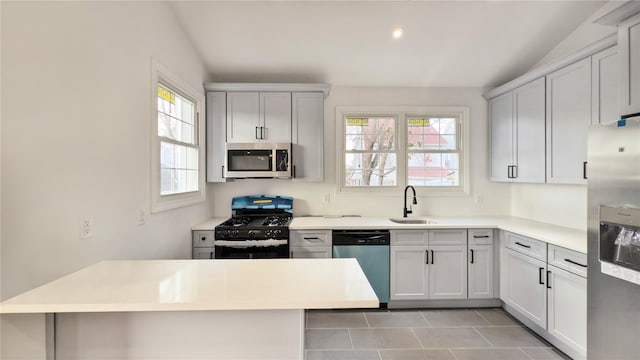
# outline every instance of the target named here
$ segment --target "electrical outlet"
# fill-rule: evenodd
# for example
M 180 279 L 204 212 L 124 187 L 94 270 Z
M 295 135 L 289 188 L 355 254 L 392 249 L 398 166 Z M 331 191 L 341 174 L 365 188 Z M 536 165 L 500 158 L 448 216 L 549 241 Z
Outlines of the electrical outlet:
M 82 217 L 80 218 L 79 231 L 79 235 L 81 240 L 90 239 L 93 235 L 92 222 L 92 218 L 90 217 Z
M 138 211 L 138 215 L 137 224 L 140 225 L 144 225 L 146 222 L 146 213 L 145 209 L 141 208 Z

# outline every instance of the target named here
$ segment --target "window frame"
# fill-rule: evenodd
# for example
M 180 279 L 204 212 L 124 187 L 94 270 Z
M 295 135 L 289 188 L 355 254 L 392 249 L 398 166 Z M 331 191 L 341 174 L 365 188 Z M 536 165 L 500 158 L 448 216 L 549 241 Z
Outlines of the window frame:
M 345 194 L 351 194 L 374 193 L 378 195 L 395 195 L 408 185 L 408 154 L 415 151 L 409 151 L 407 141 L 408 136 L 407 117 L 424 116 L 434 117 L 455 115 L 459 120 L 457 135 L 459 151 L 459 186 L 415 186 L 417 191 L 422 195 L 439 196 L 470 196 L 470 160 L 469 107 L 461 106 L 422 106 L 418 107 L 406 106 L 390 106 L 386 107 L 368 106 L 343 107 L 339 106 L 336 110 L 336 184 L 338 193 Z M 396 118 L 395 130 L 396 142 L 397 179 L 396 186 L 345 186 L 345 131 L 345 117 L 359 117 L 360 116 L 380 117 L 385 116 Z
M 205 120 L 203 114 L 205 100 L 203 91 L 199 92 L 186 83 L 173 73 L 152 58 L 151 65 L 151 71 L 150 138 L 150 166 L 151 212 L 155 213 L 199 203 L 206 201 L 205 162 Z M 194 139 L 198 153 L 198 190 L 171 194 L 161 195 L 161 166 L 160 162 L 161 142 L 166 141 L 173 143 L 182 143 L 158 135 L 158 88 L 161 84 L 183 97 L 194 103 Z

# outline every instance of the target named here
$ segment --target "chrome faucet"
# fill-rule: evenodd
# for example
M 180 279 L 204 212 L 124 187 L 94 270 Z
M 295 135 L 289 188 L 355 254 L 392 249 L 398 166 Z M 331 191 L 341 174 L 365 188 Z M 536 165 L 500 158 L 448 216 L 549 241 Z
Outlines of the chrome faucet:
M 407 191 L 410 187 L 413 192 L 413 204 L 417 204 L 416 192 L 414 187 L 410 185 L 409 185 L 405 187 L 404 194 L 404 200 L 403 217 L 406 218 L 408 214 L 412 213 L 411 205 L 410 204 L 409 209 L 407 209 Z

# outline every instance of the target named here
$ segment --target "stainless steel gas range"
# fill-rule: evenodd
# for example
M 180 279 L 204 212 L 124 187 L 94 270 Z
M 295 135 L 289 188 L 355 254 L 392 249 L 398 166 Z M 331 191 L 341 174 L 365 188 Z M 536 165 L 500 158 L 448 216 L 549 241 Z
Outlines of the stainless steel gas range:
M 232 201 L 232 217 L 216 227 L 214 232 L 201 232 L 194 236 L 194 258 L 236 259 L 289 258 L 289 225 L 292 219 L 292 198 L 283 196 L 274 196 L 260 195 L 252 196 L 234 197 Z M 197 248 L 198 244 L 205 242 L 214 246 L 203 253 L 201 248 Z

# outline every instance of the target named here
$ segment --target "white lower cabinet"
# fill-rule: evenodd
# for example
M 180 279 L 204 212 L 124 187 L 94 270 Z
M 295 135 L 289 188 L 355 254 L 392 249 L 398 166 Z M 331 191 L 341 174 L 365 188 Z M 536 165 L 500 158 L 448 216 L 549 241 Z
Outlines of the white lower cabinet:
M 494 298 L 494 262 L 493 229 L 468 229 L 468 299 L 483 299 Z
M 426 246 L 390 246 L 390 300 L 419 300 L 428 298 L 427 277 L 427 251 Z
M 528 256 L 515 251 L 505 247 L 503 261 L 500 274 L 501 282 L 501 298 L 505 303 L 513 308 L 533 322 L 542 328 L 546 328 L 547 319 L 546 292 L 545 273 L 546 275 L 546 262 Z
M 453 245 L 449 246 L 439 245 L 430 247 L 430 262 L 428 266 L 428 279 L 429 299 L 467 299 L 467 246 L 466 245 Z
M 290 245 L 290 258 L 332 258 L 332 253 L 331 249 L 332 243 L 331 230 L 290 230 Z
M 587 289 L 586 268 L 587 258 L 585 254 L 553 245 L 544 243 L 544 246 L 537 240 L 502 231 L 502 240 L 500 266 L 500 298 L 506 304 L 509 311 L 533 330 L 574 359 L 586 359 L 587 337 Z
M 493 283 L 493 245 L 473 245 L 469 244 L 468 279 L 468 299 L 487 298 L 494 298 Z
M 428 231 L 414 230 L 391 231 L 390 261 L 390 300 L 458 299 L 467 298 L 467 247 L 466 242 L 467 230 L 432 230 Z
M 586 356 L 587 334 L 587 279 L 583 277 L 550 265 L 547 278 L 548 284 L 548 291 L 547 295 L 548 307 L 548 319 L 547 330 L 549 334 L 555 337 L 565 345 L 568 349 L 558 345 L 561 349 L 570 355 L 575 358 Z

